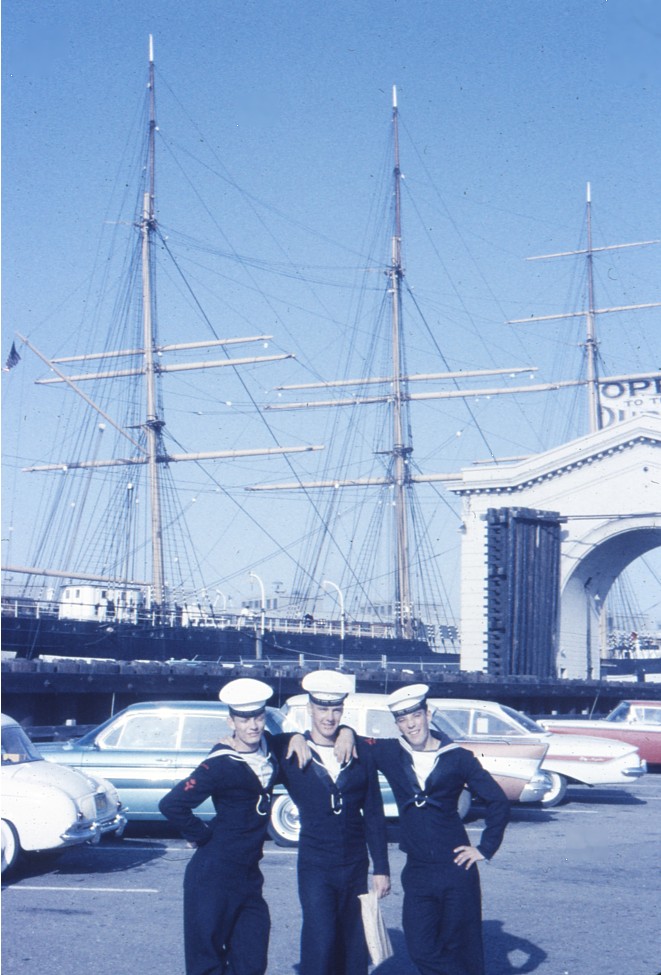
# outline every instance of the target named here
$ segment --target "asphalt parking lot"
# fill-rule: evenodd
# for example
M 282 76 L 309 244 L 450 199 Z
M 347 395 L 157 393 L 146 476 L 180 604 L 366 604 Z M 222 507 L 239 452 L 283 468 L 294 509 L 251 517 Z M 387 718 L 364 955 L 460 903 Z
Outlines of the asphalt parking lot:
M 608 789 L 571 788 L 569 804 L 545 811 L 535 807 L 516 806 L 503 846 L 492 862 L 481 866 L 487 975 L 660 975 L 661 963 L 661 775 L 649 775 L 628 787 Z M 54 859 L 34 859 L 2 883 L 2 962 L 5 975 L 59 975 L 110 970 L 118 975 L 184 975 L 181 936 L 181 885 L 183 872 L 191 851 L 166 827 L 132 825 L 123 840 L 70 849 Z M 272 916 L 269 975 L 296 975 L 299 911 L 296 890 L 296 852 L 266 843 L 264 860 L 265 888 Z M 415 975 L 401 933 L 402 894 L 398 879 L 404 858 L 393 841 L 390 848 L 394 892 L 382 903 L 396 956 L 377 969 L 379 975 Z M 468 821 L 470 836 L 477 839 L 482 824 L 478 818 Z

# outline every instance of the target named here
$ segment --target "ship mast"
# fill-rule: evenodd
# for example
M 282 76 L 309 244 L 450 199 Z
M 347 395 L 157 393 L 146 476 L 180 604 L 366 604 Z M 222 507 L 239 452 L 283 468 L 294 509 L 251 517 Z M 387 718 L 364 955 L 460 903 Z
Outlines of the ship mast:
M 102 582 L 112 585 L 151 587 L 151 602 L 155 608 L 166 606 L 166 555 L 164 542 L 161 468 L 175 463 L 287 454 L 321 450 L 322 445 L 275 446 L 234 450 L 213 450 L 201 452 L 168 453 L 163 433 L 166 423 L 159 406 L 158 383 L 162 374 L 225 367 L 235 369 L 239 366 L 277 361 L 294 357 L 287 352 L 256 356 L 230 357 L 226 351 L 224 359 L 164 363 L 162 357 L 168 353 L 219 347 L 225 351 L 229 346 L 269 341 L 273 336 L 262 334 L 238 338 L 220 338 L 164 345 L 158 344 L 155 304 L 154 238 L 159 233 L 155 212 L 155 141 L 156 125 L 153 38 L 149 35 L 148 136 L 146 159 L 146 187 L 142 198 L 141 213 L 136 223 L 140 236 L 142 324 L 142 346 L 49 359 L 22 336 L 18 336 L 49 368 L 52 376 L 34 381 L 39 385 L 65 384 L 107 423 L 111 425 L 134 449 L 130 455 L 116 458 L 74 459 L 22 468 L 30 472 L 53 472 L 147 466 L 149 478 L 150 512 L 151 583 L 139 582 L 128 578 L 128 572 L 90 573 L 75 565 L 55 569 L 50 566 L 2 566 L 3 571 L 9 570 L 28 575 L 39 575 Z M 134 439 L 132 428 L 127 429 L 79 387 L 82 382 L 114 380 L 128 377 L 140 377 L 146 389 L 146 417 L 142 425 L 146 435 L 146 446 Z M 84 363 L 128 358 L 129 362 L 125 368 L 101 368 L 97 371 L 68 375 L 59 368 L 59 364 Z
M 588 290 L 588 307 L 586 313 L 586 337 L 585 346 L 587 361 L 588 400 L 589 406 L 590 432 L 595 432 L 602 428 L 602 421 L 599 397 L 598 374 L 598 343 L 596 339 L 595 320 L 593 247 L 592 240 L 591 188 L 589 181 L 586 188 L 586 204 L 587 248 L 586 255 Z
M 592 239 L 591 185 L 589 181 L 586 186 L 586 232 L 587 240 L 585 249 L 535 256 L 526 259 L 531 261 L 585 255 L 587 268 L 587 308 L 581 311 L 540 316 L 533 316 L 523 319 L 509 320 L 506 324 L 523 324 L 542 321 L 551 321 L 576 317 L 584 317 L 586 326 L 584 347 L 586 354 L 586 385 L 588 396 L 589 422 L 589 432 L 593 433 L 603 428 L 603 421 L 599 389 L 600 383 L 598 367 L 598 342 L 596 332 L 596 315 L 657 307 L 661 306 L 659 302 L 630 305 L 597 309 L 595 305 L 594 292 L 594 253 L 660 243 L 659 239 L 612 245 L 594 248 Z M 632 376 L 623 378 L 636 378 Z
M 413 637 L 409 551 L 408 540 L 408 519 L 409 457 L 412 452 L 412 445 L 406 439 L 404 427 L 404 406 L 406 387 L 402 362 L 401 330 L 402 314 L 402 287 L 403 273 L 401 249 L 401 172 L 400 167 L 397 92 L 393 85 L 393 107 L 392 111 L 394 156 L 394 232 L 392 237 L 391 264 L 389 269 L 392 327 L 393 405 L 392 473 L 393 477 L 396 557 L 395 628 L 396 636 L 408 639 Z
M 155 210 L 155 132 L 156 128 L 154 74 L 153 39 L 150 34 L 149 43 L 149 121 L 147 163 L 148 185 L 143 197 L 143 208 L 140 229 L 142 241 L 142 301 L 145 377 L 147 396 L 147 418 L 145 423 L 150 489 L 151 515 L 151 536 L 153 579 L 153 600 L 158 607 L 165 603 L 165 591 L 160 480 L 158 457 L 164 453 L 162 433 L 165 422 L 158 414 L 156 390 L 155 347 L 155 327 L 153 319 L 153 273 L 152 244 L 156 227 Z

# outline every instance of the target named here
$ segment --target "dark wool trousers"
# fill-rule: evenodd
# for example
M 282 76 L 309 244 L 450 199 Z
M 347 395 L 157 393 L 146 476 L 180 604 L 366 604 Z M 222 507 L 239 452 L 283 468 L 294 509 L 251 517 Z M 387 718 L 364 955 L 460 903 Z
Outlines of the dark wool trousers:
M 299 894 L 303 918 L 301 938 L 301 954 L 300 975 L 367 975 L 368 956 L 358 895 L 367 891 L 368 861 L 346 866 L 323 866 L 319 864 L 302 864 L 299 856 L 298 872 Z
M 184 877 L 184 935 L 186 970 L 187 975 L 266 975 L 270 920 L 267 904 L 262 896 L 263 878 L 258 866 L 247 868 L 219 861 L 216 857 L 209 855 L 209 847 L 202 847 L 190 860 Z
M 427 864 L 409 860 L 402 871 L 402 882 L 404 897 L 402 922 L 408 950 L 421 975 L 484 975 L 481 908 L 481 894 L 478 868 L 474 864 L 468 871 L 451 863 L 447 867 L 436 863 Z

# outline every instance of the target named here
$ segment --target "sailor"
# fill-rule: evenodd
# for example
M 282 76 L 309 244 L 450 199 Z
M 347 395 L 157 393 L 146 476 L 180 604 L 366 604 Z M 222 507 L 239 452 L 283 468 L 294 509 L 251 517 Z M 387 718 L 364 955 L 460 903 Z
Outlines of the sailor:
M 262 895 L 263 879 L 259 866 L 269 819 L 272 789 L 278 773 L 278 765 L 268 749 L 264 735 L 266 702 L 273 694 L 272 687 L 259 680 L 241 678 L 226 684 L 219 693 L 220 700 L 229 706 L 228 722 L 233 734 L 231 742 L 217 745 L 192 774 L 172 789 L 159 803 L 160 811 L 196 849 L 187 866 L 184 879 L 184 944 L 187 975 L 219 975 L 228 971 L 234 975 L 262 975 L 266 972 L 270 921 L 268 907 Z M 208 824 L 194 814 L 193 810 L 211 796 L 217 816 Z
M 471 752 L 430 727 L 430 713 L 426 701 L 429 688 L 422 683 L 401 688 L 390 695 L 387 701 L 401 737 L 389 739 L 367 739 L 368 749 L 391 786 L 399 811 L 400 847 L 408 855 L 401 879 L 404 892 L 403 928 L 410 956 L 422 975 L 484 975 L 480 882 L 477 863 L 491 858 L 500 846 L 509 817 L 509 803 L 502 789 Z M 486 804 L 485 827 L 477 846 L 471 845 L 457 810 L 459 797 L 465 785 Z
M 341 763 L 334 752 L 345 699 L 354 686 L 350 677 L 336 671 L 316 671 L 305 676 L 301 686 L 309 693 L 308 710 L 311 727 L 306 736 L 312 755 L 312 761 L 303 769 L 287 761 L 280 761 L 280 775 L 299 811 L 301 826 L 298 859 L 298 885 L 302 916 L 300 975 L 367 975 L 368 957 L 358 896 L 368 890 L 368 849 L 373 867 L 372 887 L 380 898 L 388 894 L 390 887 L 385 817 L 376 767 L 370 749 L 360 741 L 356 747 L 356 755 Z M 278 754 L 278 742 L 272 738 L 274 751 Z

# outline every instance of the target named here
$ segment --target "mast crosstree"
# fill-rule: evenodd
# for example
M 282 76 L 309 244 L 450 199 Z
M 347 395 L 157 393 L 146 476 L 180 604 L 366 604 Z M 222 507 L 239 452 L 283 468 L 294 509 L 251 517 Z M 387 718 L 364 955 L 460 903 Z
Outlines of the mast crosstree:
M 529 257 L 528 261 L 585 255 L 587 267 L 587 308 L 581 311 L 540 316 L 533 316 L 523 319 L 510 320 L 506 324 L 525 324 L 533 322 L 550 321 L 579 317 L 585 317 L 585 340 L 584 345 L 587 363 L 586 371 L 587 377 L 583 382 L 587 388 L 589 412 L 589 432 L 593 433 L 602 428 L 603 422 L 599 391 L 599 382 L 613 382 L 660 376 L 659 372 L 640 375 L 630 375 L 614 377 L 599 377 L 598 358 L 599 345 L 596 328 L 596 316 L 603 314 L 660 307 L 661 302 L 645 303 L 596 309 L 595 305 L 594 282 L 594 253 L 661 243 L 659 239 L 604 246 L 595 248 L 592 241 L 592 210 L 591 185 L 589 181 L 586 185 L 586 248 L 577 250 Z

